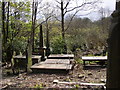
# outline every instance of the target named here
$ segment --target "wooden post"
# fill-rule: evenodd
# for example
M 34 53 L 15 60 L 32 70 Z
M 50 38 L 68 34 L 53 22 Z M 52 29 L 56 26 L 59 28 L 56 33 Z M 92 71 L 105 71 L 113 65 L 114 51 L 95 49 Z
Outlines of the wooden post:
M 112 17 L 112 24 L 110 30 L 108 41 L 108 59 L 107 74 L 107 89 L 112 88 L 120 88 L 120 0 L 117 0 L 116 5 L 116 10 L 113 12 Z

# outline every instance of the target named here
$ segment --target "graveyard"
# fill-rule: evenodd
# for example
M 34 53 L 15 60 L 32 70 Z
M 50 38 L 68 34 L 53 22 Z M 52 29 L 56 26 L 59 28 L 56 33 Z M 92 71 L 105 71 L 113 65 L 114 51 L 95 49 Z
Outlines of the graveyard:
M 120 25 L 119 27 L 120 21 L 120 0 L 116 0 L 116 3 L 114 3 L 115 10 L 112 11 L 108 8 L 100 6 L 105 4 L 105 2 L 100 2 L 99 0 L 95 1 L 83 1 L 85 2 L 67 0 L 65 1 L 61 0 L 61 1 L 57 0 L 48 2 L 33 0 L 31 3 L 29 0 L 26 2 L 19 2 L 5 1 L 0 1 L 1 13 L 1 18 L 2 23 L 0 29 L 1 30 L 0 35 L 0 54 L 1 52 L 0 60 L 1 58 L 0 65 L 0 89 L 58 89 L 56 90 L 63 89 L 101 89 L 105 90 L 110 88 L 120 88 L 120 67 L 119 69 L 120 61 L 120 57 L 119 53 L 120 49 Z M 98 13 L 100 18 L 93 20 L 96 17 L 92 18 L 86 17 L 82 17 L 79 12 L 81 11 L 82 13 L 85 11 L 89 12 L 91 9 L 94 13 L 94 9 Z M 74 5 L 71 7 L 72 3 Z
M 27 74 L 25 71 L 23 74 L 23 72 L 18 75 L 12 76 L 14 75 L 9 75 L 9 74 L 8 72 L 8 76 L 5 71 L 3 71 L 3 75 L 2 86 L 6 88 L 46 88 L 44 89 L 51 88 L 77 88 L 75 89 L 80 88 L 90 88 L 88 89 L 97 88 L 103 88 L 103 86 L 95 86 L 81 85 L 78 83 L 89 83 L 89 84 L 91 83 L 96 84 L 96 83 L 100 84 L 103 83 L 103 85 L 106 81 L 106 68 L 96 67 L 92 67 L 88 69 L 84 70 L 82 66 L 82 64 L 77 64 L 73 67 L 75 68 L 68 73 L 63 72 L 55 73 L 56 72 L 46 74 L 47 73 L 35 73 Z M 66 82 L 71 83 L 69 82 L 74 82 L 76 83 L 70 84 L 66 84 L 68 83 L 64 84 L 54 83 L 54 80 L 59 80 L 61 82 Z M 52 72 L 52 70 L 50 71 Z

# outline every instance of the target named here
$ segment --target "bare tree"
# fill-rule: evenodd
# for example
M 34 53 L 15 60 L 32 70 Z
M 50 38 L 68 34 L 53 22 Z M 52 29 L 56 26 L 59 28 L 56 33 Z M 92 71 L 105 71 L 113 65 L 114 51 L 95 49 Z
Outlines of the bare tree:
M 54 14 L 53 12 L 54 12 L 53 8 L 51 8 L 51 3 L 46 3 L 46 7 L 44 9 L 43 13 L 45 20 L 46 34 L 46 55 L 47 57 L 50 53 L 50 42 L 49 35 L 50 37 L 49 33 L 51 28 L 51 26 L 49 22 Z
M 111 12 L 109 8 L 101 8 L 99 11 L 101 17 L 99 18 L 101 18 L 100 21 L 100 28 L 101 26 L 100 30 L 102 35 L 105 35 L 103 36 L 104 40 L 103 38 L 103 44 L 102 42 L 103 46 L 107 47 L 107 42 L 106 42 L 108 37 L 109 27 L 111 22 L 110 21 L 110 16 Z
M 48 24 L 51 24 L 49 22 L 54 15 L 54 10 L 51 5 L 53 5 L 51 3 L 47 2 L 43 4 L 45 5 L 42 7 L 40 7 L 40 12 L 39 12 L 42 16 L 43 17 L 41 21 L 40 19 L 40 23 L 36 26 L 36 28 L 42 25 L 43 23 L 45 25 L 46 33 L 46 43 L 45 41 L 46 47 L 46 55 L 48 56 L 50 53 L 50 47 L 49 49 L 50 45 L 49 32 L 51 27 L 52 26 Z
M 70 3 L 71 5 L 72 0 L 64 0 L 66 1 L 60 0 L 62 1 L 54 0 L 59 4 L 56 6 L 60 9 L 61 13 L 61 18 L 60 22 L 61 20 L 61 25 L 62 37 L 64 44 L 64 52 L 62 53 L 67 53 L 67 48 L 65 38 L 65 31 L 68 29 L 71 22 L 75 15 L 81 10 L 88 10 L 86 11 L 90 10 L 96 6 L 93 6 L 94 4 L 98 2 L 98 0 L 96 1 L 92 1 L 94 2 L 88 1 L 88 2 L 85 0 L 85 2 L 84 2 L 80 5 L 78 5 L 74 7 L 70 8 Z M 70 12 L 72 12 L 73 10 L 74 12 L 73 16 L 72 16 L 70 21 L 67 27 L 65 29 L 65 15 L 69 13 Z M 87 4 L 87 9 L 85 9 L 85 7 Z
M 106 23 L 105 18 L 108 18 L 111 14 L 112 13 L 109 8 L 101 8 L 99 11 L 100 15 L 102 28 L 103 32 L 103 34 L 106 29 L 108 31 L 109 28 L 108 28 L 110 24 L 110 23 L 109 19 Z M 105 29 L 105 27 L 106 27 L 106 28 Z

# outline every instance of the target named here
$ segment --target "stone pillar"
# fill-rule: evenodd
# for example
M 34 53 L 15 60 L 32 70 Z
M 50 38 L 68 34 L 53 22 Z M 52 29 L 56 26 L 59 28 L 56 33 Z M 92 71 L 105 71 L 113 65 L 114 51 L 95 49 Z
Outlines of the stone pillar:
M 50 54 L 50 49 L 49 46 L 50 48 L 49 36 L 49 29 L 47 29 L 46 34 L 46 56 L 48 57 Z
M 40 52 L 39 52 L 42 57 L 41 58 L 43 62 L 44 60 L 44 54 L 43 41 L 43 36 L 42 25 L 40 25 L 40 33 L 39 37 L 40 35 L 39 40 L 39 46 Z
M 116 5 L 116 9 L 112 14 L 112 21 L 111 19 L 112 23 L 110 29 L 108 41 L 108 58 L 107 73 L 107 82 L 106 86 L 107 84 L 107 89 L 112 88 L 120 88 L 120 0 L 117 0 Z

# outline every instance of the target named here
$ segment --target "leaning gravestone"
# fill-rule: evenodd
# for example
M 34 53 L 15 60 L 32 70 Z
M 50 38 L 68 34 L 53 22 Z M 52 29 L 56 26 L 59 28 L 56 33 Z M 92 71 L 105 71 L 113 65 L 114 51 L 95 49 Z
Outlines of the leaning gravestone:
M 107 75 L 107 88 L 120 88 L 120 0 L 117 0 L 116 5 L 116 10 L 113 12 L 112 17 L 112 24 L 111 24 L 109 36 L 108 41 L 108 60 Z

